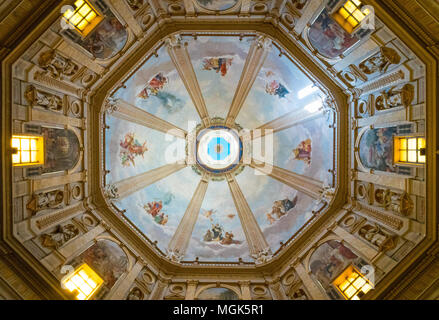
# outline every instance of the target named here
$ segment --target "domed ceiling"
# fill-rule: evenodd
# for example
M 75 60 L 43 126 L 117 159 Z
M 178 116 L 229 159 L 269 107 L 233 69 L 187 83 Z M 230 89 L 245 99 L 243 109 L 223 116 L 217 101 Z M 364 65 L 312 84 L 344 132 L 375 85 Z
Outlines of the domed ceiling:
M 259 35 L 208 34 L 195 37 L 183 34 L 177 37 L 190 57 L 189 69 L 180 65 L 171 57 L 166 42 L 160 44 L 111 96 L 112 101 L 120 101 L 136 107 L 189 133 L 185 138 L 152 129 L 110 113 L 105 113 L 105 169 L 107 173 L 105 180 L 108 185 L 179 161 L 185 163 L 179 170 L 144 188 L 113 200 L 114 204 L 128 220 L 164 253 L 184 216 L 202 177 L 208 172 L 210 179 L 183 261 L 192 261 L 253 262 L 241 220 L 225 175 L 230 174 L 234 176 L 271 250 L 274 254 L 313 218 L 313 210 L 319 210 L 320 201 L 252 168 L 243 159 L 243 152 L 278 167 L 314 180 L 324 186 L 333 187 L 335 125 L 332 113 L 325 108 L 325 95 L 293 58 L 285 54 L 277 44 L 265 38 L 267 52 L 253 78 L 244 76 L 252 62 L 248 55 L 254 44 L 262 41 Z M 223 131 L 235 132 L 240 153 L 237 165 L 218 171 L 197 162 L 189 163 L 191 148 L 187 143 L 187 136 L 199 134 L 205 127 L 214 138 L 207 136 L 205 145 L 197 140 L 197 145 L 206 156 L 230 157 L 234 147 L 233 134 L 223 136 Z M 180 70 L 194 70 L 210 120 L 201 120 Z M 253 149 L 246 147 L 242 132 L 259 128 L 270 128 L 266 124 L 278 121 L 287 115 L 295 120 L 289 125 L 276 129 L 273 135 L 265 133 L 260 141 L 254 133 Z M 249 87 L 233 124 L 225 124 L 236 93 L 240 87 Z M 219 1 L 198 1 L 210 9 Z

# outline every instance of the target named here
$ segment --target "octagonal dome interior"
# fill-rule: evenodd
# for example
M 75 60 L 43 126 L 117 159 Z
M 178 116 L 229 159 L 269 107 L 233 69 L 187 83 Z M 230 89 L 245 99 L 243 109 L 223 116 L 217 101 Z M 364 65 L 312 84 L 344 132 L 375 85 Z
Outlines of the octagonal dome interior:
M 130 74 L 121 87 L 113 92 L 111 99 L 132 105 L 187 132 L 204 126 L 183 78 L 192 76 L 179 70 L 193 70 L 206 106 L 209 119 L 216 124 L 224 125 L 238 88 L 248 85 L 249 91 L 232 127 L 238 132 L 263 128 L 265 124 L 290 116 L 298 119 L 291 125 L 254 140 L 250 152 L 254 159 L 264 160 L 272 165 L 317 181 L 323 186 L 334 187 L 334 142 L 335 136 L 334 115 L 326 110 L 323 105 L 326 95 L 292 57 L 285 53 L 277 43 L 272 42 L 255 80 L 246 76 L 252 44 L 260 40 L 257 34 L 234 35 L 218 33 L 194 36 L 184 34 L 178 35 L 190 58 L 189 66 L 176 65 L 164 42 L 157 44 L 154 54 L 147 55 L 141 65 Z M 141 189 L 112 201 L 127 219 L 162 251 L 166 252 L 172 238 L 182 220 L 200 181 L 201 173 L 194 165 L 188 164 L 175 172 Z M 282 243 L 289 241 L 301 228 L 305 227 L 321 202 L 243 163 L 233 174 L 272 252 L 280 251 Z M 173 162 L 184 161 L 187 155 L 187 142 L 184 138 L 158 131 L 110 114 L 105 114 L 105 122 L 108 127 L 105 131 L 105 157 L 106 183 L 114 183 L 165 166 Z M 224 177 L 217 176 L 209 181 L 185 256 L 184 261 L 222 261 L 226 262 L 253 261 L 246 236 L 227 181 Z

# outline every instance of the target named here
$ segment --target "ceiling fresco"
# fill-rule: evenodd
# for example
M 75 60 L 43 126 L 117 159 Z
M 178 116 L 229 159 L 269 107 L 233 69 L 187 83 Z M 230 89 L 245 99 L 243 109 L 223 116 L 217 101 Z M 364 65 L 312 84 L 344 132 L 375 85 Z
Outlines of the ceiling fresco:
M 273 164 L 296 173 L 322 181 L 326 185 L 332 186 L 332 177 L 328 171 L 333 169 L 334 131 L 324 113 L 308 106 L 322 104 L 323 92 L 313 86 L 313 82 L 287 55 L 279 55 L 279 49 L 274 44 L 235 121 L 244 128 L 253 129 L 288 113 L 304 110 L 315 115 L 312 120 L 300 122 L 273 135 Z M 250 47 L 256 36 L 211 35 L 192 37 L 183 35 L 182 40 L 186 45 L 210 118 L 218 117 L 224 119 L 227 115 L 242 73 Z M 210 180 L 184 257 L 184 261 L 205 261 L 224 262 L 253 261 L 238 213 L 227 181 L 223 179 Z M 201 178 L 200 174 L 188 166 L 153 184 L 124 198 L 114 201 L 116 205 L 131 222 L 164 252 L 184 215 Z M 166 49 L 166 44 L 157 49 L 157 55 L 152 55 L 125 81 L 124 85 L 113 94 L 113 98 L 121 99 L 179 127 L 188 131 L 188 122 L 201 123 L 200 117 Z M 236 179 L 272 251 L 276 251 L 309 221 L 318 201 L 268 176 L 259 174 L 249 167 L 245 167 L 236 175 Z M 167 163 L 165 155 L 167 149 L 176 142 L 184 148 L 186 141 L 175 137 L 171 139 L 164 133 L 111 116 L 106 116 L 106 151 L 105 166 L 110 172 L 105 179 L 111 183 L 163 166 Z
M 327 185 L 332 185 L 332 176 L 328 171 L 334 169 L 334 163 L 332 160 L 334 152 L 334 129 L 329 127 L 326 117 L 322 113 L 322 116 L 313 120 L 301 123 L 293 127 L 275 133 L 273 137 L 274 143 L 274 165 L 291 171 L 300 174 L 322 181 Z
M 310 103 L 316 101 L 323 94 L 316 88 L 314 92 L 305 96 L 299 95 L 302 90 L 313 85 L 313 83 L 297 65 L 285 55 L 279 56 L 280 52 L 278 48 L 274 46 L 268 55 L 262 68 L 237 118 L 237 123 L 246 128 L 252 129 L 258 127 L 287 113 L 304 107 Z

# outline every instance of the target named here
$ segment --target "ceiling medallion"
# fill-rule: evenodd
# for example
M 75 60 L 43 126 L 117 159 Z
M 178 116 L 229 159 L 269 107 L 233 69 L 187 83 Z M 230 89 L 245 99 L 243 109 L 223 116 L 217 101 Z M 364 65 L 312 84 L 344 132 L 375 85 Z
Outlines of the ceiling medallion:
M 238 132 L 240 128 L 239 124 L 234 128 L 224 125 L 224 120 L 219 118 L 213 118 L 209 127 L 197 126 L 196 133 L 195 150 L 193 150 L 195 157 L 196 163 L 193 167 L 194 171 L 201 175 L 204 171 L 210 174 L 213 180 L 220 181 L 225 179 L 225 173 L 231 173 L 238 174 L 242 171 L 244 167 L 242 163 L 243 148 L 243 144 Z

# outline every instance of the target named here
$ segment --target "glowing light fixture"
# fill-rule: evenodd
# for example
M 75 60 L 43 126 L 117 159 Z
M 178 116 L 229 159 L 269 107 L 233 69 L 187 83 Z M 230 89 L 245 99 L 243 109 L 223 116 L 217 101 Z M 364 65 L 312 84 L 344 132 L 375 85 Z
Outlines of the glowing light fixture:
M 321 100 L 317 100 L 305 106 L 305 110 L 306 110 L 311 113 L 314 113 L 318 111 L 322 108 L 323 104 Z
M 372 283 L 363 275 L 352 264 L 346 269 L 334 280 L 333 284 L 343 296 L 347 300 L 361 300 L 359 299 L 373 288 Z
M 309 85 L 311 86 L 306 87 L 298 92 L 298 98 L 301 99 L 302 99 L 319 90 L 319 88 L 313 85 Z
M 43 137 L 35 136 L 13 136 L 12 139 L 11 144 L 13 152 L 12 153 L 12 162 L 14 166 L 20 166 L 42 164 L 44 163 L 44 141 Z
M 81 300 L 89 300 L 97 291 L 101 287 L 104 282 L 102 278 L 92 269 L 85 263 L 80 266 L 72 273 L 63 280 L 63 284 L 66 289 L 71 292 L 77 291 L 76 299 Z
M 420 137 L 412 136 L 403 137 L 397 136 L 399 137 L 395 137 L 394 146 L 394 159 L 396 163 L 417 164 L 424 164 L 426 160 L 426 142 L 424 137 Z
M 74 4 L 75 8 L 73 11 L 69 9 L 65 11 L 63 15 L 63 19 L 69 24 L 73 26 L 78 32 L 85 36 L 96 27 L 99 22 L 103 19 L 93 7 L 85 0 L 77 0 Z
M 369 9 L 365 8 L 361 1 L 357 0 L 348 0 L 337 12 L 333 14 L 333 17 L 347 32 L 352 33 L 355 29 L 359 27 L 362 21 L 371 13 Z

